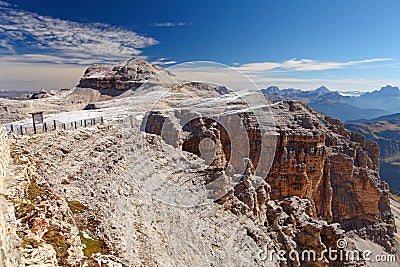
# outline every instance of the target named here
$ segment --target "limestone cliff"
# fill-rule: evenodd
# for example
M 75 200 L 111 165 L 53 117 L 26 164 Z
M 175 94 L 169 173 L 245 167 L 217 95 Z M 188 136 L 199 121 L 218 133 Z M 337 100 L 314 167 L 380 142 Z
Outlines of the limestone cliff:
M 16 236 L 14 232 L 13 234 L 11 223 L 12 225 L 13 218 L 13 213 L 12 206 L 7 201 L 3 194 L 4 194 L 5 190 L 4 189 L 5 185 L 4 184 L 7 176 L 9 163 L 9 156 L 10 152 L 9 145 L 9 141 L 6 135 L 5 131 L 4 126 L 0 125 L 0 189 L 2 194 L 0 197 L 0 266 L 16 266 L 18 261 L 18 257 L 15 251 L 15 247 L 14 240 Z
M 95 64 L 86 70 L 77 87 L 90 88 L 101 90 L 113 89 L 120 90 L 125 90 L 139 87 L 147 80 L 154 77 L 158 73 L 163 70 L 163 69 L 144 60 L 136 58 L 134 58 L 126 62 L 122 62 L 116 65 L 104 64 Z
M 363 136 L 346 130 L 341 122 L 325 116 L 298 102 L 286 101 L 272 105 L 272 110 L 279 135 L 276 141 L 276 151 L 270 171 L 257 173 L 257 175 L 264 175 L 268 190 L 259 187 L 260 192 L 247 196 L 240 193 L 252 188 L 258 189 L 245 180 L 236 186 L 235 195 L 247 206 L 240 209 L 250 211 L 265 222 L 265 204 L 268 199 L 280 201 L 292 197 L 297 197 L 310 200 L 310 205 L 312 217 L 322 219 L 330 223 L 338 223 L 347 231 L 354 230 L 365 238 L 369 238 L 391 251 L 394 246 L 394 219 L 389 206 L 389 193 L 387 184 L 379 179 L 379 148 L 375 142 L 367 142 Z M 224 169 L 231 156 L 230 145 L 232 136 L 228 136 L 224 127 L 212 120 L 201 117 L 182 126 L 183 131 L 188 133 L 179 136 L 178 130 L 170 130 L 174 125 L 172 121 L 185 121 L 182 112 L 152 112 L 146 121 L 145 130 L 150 133 L 161 135 L 166 142 L 175 145 L 186 151 L 199 155 L 199 144 L 203 138 L 211 138 L 215 143 L 217 154 L 212 165 L 220 170 Z M 239 116 L 246 128 L 247 136 L 239 137 L 240 141 L 249 138 L 250 153 L 243 150 L 243 157 L 229 161 L 236 166 L 249 153 L 251 162 L 257 168 L 261 144 L 260 134 L 252 114 L 239 111 Z M 171 143 L 171 136 L 160 131 L 165 126 L 167 133 L 176 133 L 177 142 Z M 230 115 L 226 115 L 227 118 L 219 118 L 220 121 L 230 121 Z

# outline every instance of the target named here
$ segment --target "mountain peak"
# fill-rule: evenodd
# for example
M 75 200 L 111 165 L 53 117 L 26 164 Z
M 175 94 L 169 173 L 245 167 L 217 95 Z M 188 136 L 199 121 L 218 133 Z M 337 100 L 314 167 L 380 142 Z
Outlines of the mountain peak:
M 279 94 L 280 90 L 278 86 L 270 86 L 268 88 L 261 90 L 265 93 L 270 94 Z
M 386 86 L 381 88 L 380 91 L 381 92 L 387 94 L 398 94 L 400 91 L 399 87 L 394 87 L 390 85 L 386 85 Z
M 327 88 L 328 87 L 322 86 L 314 90 L 317 92 L 327 93 L 331 91 Z
M 107 90 L 109 89 L 124 90 L 138 88 L 146 81 L 151 79 L 159 81 L 163 80 L 167 81 L 169 78 L 174 76 L 171 72 L 165 71 L 159 66 L 152 64 L 141 58 L 132 58 L 126 61 L 123 61 L 115 65 L 109 64 L 94 64 L 86 70 L 78 85 L 78 87 Z

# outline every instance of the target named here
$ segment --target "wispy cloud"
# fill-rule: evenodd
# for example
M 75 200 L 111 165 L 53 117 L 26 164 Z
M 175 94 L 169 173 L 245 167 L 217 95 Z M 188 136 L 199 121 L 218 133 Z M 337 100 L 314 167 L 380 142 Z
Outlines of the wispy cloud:
M 60 64 L 68 64 L 85 65 L 89 65 L 99 63 L 99 59 L 92 58 L 66 57 L 58 56 L 54 55 L 38 54 L 23 54 L 19 55 L 16 54 L 12 55 L 0 56 L 0 62 L 19 63 L 37 63 Z M 110 59 L 110 62 L 115 62 L 115 60 Z
M 192 23 L 182 22 L 159 22 L 151 24 L 148 26 L 155 27 L 168 27 L 185 26 L 190 26 L 191 24 Z
M 177 63 L 175 60 L 171 60 L 167 58 L 160 58 L 157 60 L 152 62 L 153 64 L 162 65 L 172 65 Z
M 152 62 L 153 64 L 160 65 L 169 65 L 176 64 L 177 62 L 173 60 L 169 61 L 156 61 Z
M 308 59 L 292 59 L 281 62 L 264 62 L 250 63 L 239 66 L 238 69 L 245 72 L 258 72 L 276 70 L 284 70 L 307 71 L 318 71 L 323 70 L 338 69 L 350 66 L 360 65 L 370 63 L 387 61 L 394 60 L 390 58 L 372 58 L 374 59 L 369 59 L 353 61 L 341 62 L 328 61 L 328 62 L 319 61 Z
M 3 1 L 0 1 L 0 6 L 10 6 L 12 5 L 8 3 Z
M 66 63 L 85 64 L 92 61 L 101 62 L 113 62 L 131 57 L 140 55 L 143 48 L 154 45 L 158 43 L 157 39 L 143 35 L 138 34 L 129 30 L 100 23 L 81 23 L 44 16 L 34 13 L 18 9 L 5 2 L 0 1 L 0 49 L 0 54 L 5 55 L 15 54 L 20 55 L 13 60 L 23 60 L 28 58 L 31 62 L 35 61 L 35 57 L 41 62 L 47 59 L 49 63 L 56 57 L 58 63 Z

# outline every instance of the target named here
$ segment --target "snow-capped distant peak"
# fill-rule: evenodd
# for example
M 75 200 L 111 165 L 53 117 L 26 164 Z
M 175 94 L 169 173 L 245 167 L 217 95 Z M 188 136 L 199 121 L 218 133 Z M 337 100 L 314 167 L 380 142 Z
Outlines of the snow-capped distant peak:
M 336 93 L 338 93 L 343 96 L 351 96 L 356 97 L 360 96 L 366 92 L 358 91 L 339 91 Z

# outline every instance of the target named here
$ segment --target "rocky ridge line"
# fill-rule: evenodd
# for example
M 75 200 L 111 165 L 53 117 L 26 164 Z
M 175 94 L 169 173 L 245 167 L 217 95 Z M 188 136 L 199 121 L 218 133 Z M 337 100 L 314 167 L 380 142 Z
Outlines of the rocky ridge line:
M 389 192 L 387 184 L 379 179 L 379 148 L 375 142 L 367 142 L 363 136 L 346 130 L 341 122 L 322 115 L 300 103 L 291 101 L 276 103 L 272 108 L 279 134 L 275 156 L 271 169 L 267 175 L 265 181 L 270 189 L 269 193 L 270 199 L 280 201 L 294 196 L 311 201 L 312 218 L 320 218 L 330 223 L 338 223 L 347 231 L 356 231 L 361 237 L 370 239 L 386 248 L 390 252 L 394 251 L 394 219 L 389 206 Z M 228 150 L 230 140 L 222 126 L 218 124 L 213 126 L 202 123 L 193 123 L 188 127 L 181 125 L 188 133 L 175 143 L 180 144 L 179 148 L 198 155 L 197 147 L 204 132 L 215 132 L 213 139 L 222 146 L 217 152 L 216 158 L 222 159 L 213 163 L 220 169 L 225 169 L 226 159 L 231 156 L 224 151 Z M 160 135 L 163 123 L 169 127 L 173 126 L 172 121 L 180 121 L 183 112 L 166 112 L 151 112 L 146 127 L 147 132 Z M 242 114 L 243 122 L 246 126 L 250 144 L 256 144 L 260 142 L 254 130 L 254 123 L 251 114 Z M 241 209 L 251 211 L 253 215 L 264 214 L 260 210 L 264 204 L 258 204 L 256 196 L 240 199 L 249 205 Z M 257 165 L 259 159 L 257 155 L 257 146 L 250 147 L 250 155 L 252 164 Z M 265 198 L 265 191 L 261 192 L 261 199 Z M 170 142 L 168 136 L 163 136 L 166 142 Z M 263 223 L 265 214 L 260 219 Z M 205 117 L 199 121 L 206 121 Z
M 139 87 L 147 80 L 154 77 L 159 72 L 163 71 L 163 69 L 142 59 L 134 58 L 126 62 L 122 62 L 116 65 L 106 64 L 95 64 L 87 69 L 79 82 L 78 87 L 85 88 L 91 88 L 101 90 L 109 89 L 126 90 Z

